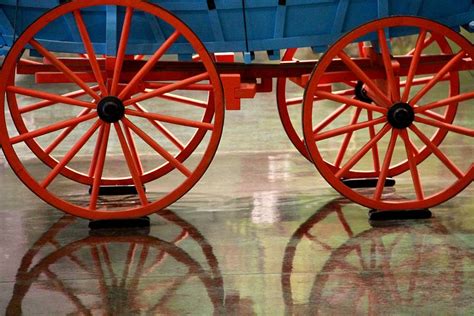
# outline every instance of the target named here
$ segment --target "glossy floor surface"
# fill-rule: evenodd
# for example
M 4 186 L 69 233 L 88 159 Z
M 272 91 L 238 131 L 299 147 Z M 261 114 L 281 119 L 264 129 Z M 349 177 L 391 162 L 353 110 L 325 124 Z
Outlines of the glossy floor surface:
M 434 217 L 427 220 L 412 220 L 369 223 L 367 209 L 342 199 L 317 173 L 314 167 L 294 150 L 283 132 L 275 109 L 274 96 L 269 94 L 246 103 L 242 112 L 228 112 L 224 135 L 220 150 L 207 173 L 192 191 L 161 214 L 152 214 L 150 229 L 131 229 L 89 230 L 87 221 L 66 216 L 44 203 L 20 184 L 6 164 L 0 171 L 1 192 L 0 211 L 0 311 L 13 315 L 103 314 L 116 315 L 145 314 L 237 314 L 299 315 L 316 314 L 472 314 L 474 310 L 474 189 L 472 185 L 455 198 L 433 209 Z M 443 181 L 434 175 L 426 181 Z M 86 194 L 78 192 L 78 198 L 88 199 Z M 29 162 L 34 170 L 36 161 Z

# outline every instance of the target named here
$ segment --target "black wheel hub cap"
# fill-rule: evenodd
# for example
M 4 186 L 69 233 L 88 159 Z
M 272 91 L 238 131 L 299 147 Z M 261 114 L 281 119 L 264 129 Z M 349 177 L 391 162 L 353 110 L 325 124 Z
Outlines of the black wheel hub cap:
M 415 119 L 415 114 L 412 108 L 409 104 L 405 103 L 397 103 L 390 108 L 387 114 L 388 122 L 395 128 L 401 129 L 409 127 Z
M 97 107 L 97 111 L 100 118 L 104 121 L 108 123 L 113 123 L 117 122 L 123 118 L 125 113 L 125 108 L 121 100 L 112 96 L 103 98 L 98 104 Z
M 358 81 L 356 86 L 355 87 L 354 91 L 355 97 L 358 100 L 369 104 L 373 102 L 373 100 L 369 97 L 368 96 L 366 91 L 363 86 L 364 86 L 364 83 L 362 81 Z

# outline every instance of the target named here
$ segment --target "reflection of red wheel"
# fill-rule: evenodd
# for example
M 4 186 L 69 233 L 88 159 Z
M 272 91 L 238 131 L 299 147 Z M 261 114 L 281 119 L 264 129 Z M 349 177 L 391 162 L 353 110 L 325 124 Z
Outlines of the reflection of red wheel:
M 133 2 L 122 0 L 99 0 L 95 1 L 76 1 L 62 5 L 50 11 L 36 21 L 20 36 L 4 62 L 0 91 L 4 108 L 4 95 L 8 100 L 8 111 L 2 110 L 0 128 L 2 145 L 9 163 L 22 181 L 40 197 L 57 208 L 77 216 L 94 219 L 139 217 L 164 208 L 184 195 L 202 176 L 213 158 L 221 136 L 224 116 L 222 87 L 212 59 L 203 45 L 190 29 L 174 16 L 158 6 L 142 1 Z M 37 40 L 40 34 L 68 15 L 75 20 L 89 59 L 89 72 L 95 82 L 91 86 L 69 68 L 69 64 L 58 54 L 51 52 Z M 101 12 L 104 5 L 117 6 L 118 12 L 124 12 L 122 31 L 117 56 L 109 57 L 105 64 L 95 54 L 87 24 L 87 14 L 94 11 Z M 137 23 L 144 14 L 168 24 L 167 35 L 154 53 L 141 63 L 141 68 L 131 74 L 124 60 L 130 33 L 141 26 Z M 15 77 L 16 62 L 29 45 L 41 54 L 65 77 L 74 84 L 57 85 L 67 91 L 63 94 L 56 94 L 39 85 L 29 88 L 20 77 Z M 155 65 L 175 42 L 181 43 L 186 40 L 202 61 L 203 73 L 190 75 L 183 73 L 179 80 L 155 81 L 147 77 Z M 137 189 L 140 202 L 117 208 L 97 196 L 101 185 L 133 184 Z M 63 198 L 65 186 L 78 189 L 92 186 L 90 202 L 80 203 Z M 36 179 L 24 163 L 31 154 L 41 159 L 47 168 Z M 158 187 L 161 192 L 151 200 L 142 187 L 147 183 L 148 188 Z M 54 183 L 60 174 L 72 180 L 58 188 Z M 9 112 L 17 130 L 8 127 L 6 115 Z M 150 148 L 159 153 L 151 158 L 143 153 Z M 123 150 L 112 153 L 110 143 L 115 143 Z M 72 148 L 63 141 L 67 137 L 75 142 Z M 113 63 L 110 70 L 102 68 Z
M 306 148 L 299 124 L 301 117 L 304 90 L 308 79 L 298 78 L 294 80 L 290 78 L 278 78 L 277 85 L 277 100 L 279 115 L 289 139 L 301 154 L 311 162 L 310 156 Z M 352 109 L 346 104 L 339 103 L 338 108 L 329 113 L 321 126 L 328 125 L 339 117 L 345 119 L 352 124 L 363 121 L 363 117 L 373 117 L 373 113 L 368 110 Z M 350 97 L 368 103 L 374 102 L 367 95 L 362 81 L 355 79 L 345 81 L 331 87 L 333 92 L 339 96 Z M 445 38 L 428 35 L 423 42 L 424 49 L 429 49 L 431 54 L 452 54 L 452 50 Z M 350 170 L 346 173 L 345 178 L 369 178 L 378 177 L 380 168 L 378 161 L 377 152 L 373 151 L 375 164 L 365 170 Z M 351 58 L 369 58 L 376 59 L 377 57 L 369 47 L 364 47 L 365 42 L 360 42 L 346 49 Z M 445 97 L 452 97 L 459 94 L 459 75 L 453 71 L 447 79 Z M 414 52 L 406 42 L 410 43 L 410 38 L 393 38 L 391 42 L 392 47 L 396 47 L 398 55 L 404 54 L 408 56 L 412 56 Z M 350 143 L 353 135 L 349 133 L 341 144 L 337 156 L 334 161 L 326 161 L 331 165 L 340 165 L 343 158 L 343 154 Z M 444 113 L 439 114 L 447 122 L 452 122 L 456 113 L 456 104 L 451 104 Z M 408 161 L 406 160 L 395 166 L 391 166 L 389 171 L 391 175 L 399 174 L 409 169 Z M 296 49 L 288 49 L 281 60 L 297 62 L 301 60 Z M 431 137 L 433 143 L 439 145 L 446 135 L 446 131 L 442 129 L 436 129 Z M 433 76 L 425 76 L 412 82 L 413 87 L 422 85 Z M 425 147 L 418 153 L 420 161 L 424 159 L 429 155 L 430 151 Z M 309 53 L 305 51 L 300 54 L 306 57 Z M 404 89 L 406 82 L 401 82 L 400 86 Z M 371 129 L 370 136 L 374 136 L 375 132 Z M 314 60 L 319 56 L 314 55 Z
M 446 238 L 449 232 L 437 219 L 411 225 L 401 225 L 394 223 L 385 227 L 364 227 L 355 217 L 347 216 L 351 211 L 346 202 L 336 200 L 329 203 L 320 209 L 296 230 L 286 247 L 282 268 L 282 289 L 288 314 L 332 314 L 336 310 L 345 314 L 361 314 L 398 313 L 402 311 L 417 314 L 426 306 L 432 307 L 437 305 L 457 307 L 464 311 L 473 309 L 462 302 L 469 301 L 470 291 L 462 274 L 474 258 L 474 254 L 468 245 L 454 237 Z M 298 275 L 303 270 L 306 277 L 309 271 L 316 273 L 314 280 L 301 282 Z M 432 285 L 438 281 L 445 285 L 433 293 Z M 310 263 L 301 258 L 313 258 Z M 330 229 L 333 234 L 323 234 Z
M 165 240 L 152 236 L 147 236 L 138 231 L 123 231 L 121 236 L 91 236 L 64 244 L 70 237 L 70 230 L 75 218 L 64 217 L 51 227 L 24 256 L 17 274 L 17 278 L 12 298 L 7 308 L 7 314 L 14 315 L 30 313 L 34 307 L 36 294 L 61 299 L 60 312 L 78 313 L 86 315 L 100 314 L 121 315 L 140 313 L 155 314 L 184 314 L 199 311 L 203 314 L 207 311 L 218 313 L 224 312 L 224 293 L 222 277 L 211 246 L 198 230 L 172 212 L 164 211 L 163 216 L 169 226 L 176 228 L 178 232 L 172 240 Z M 193 296 L 189 298 L 189 304 L 174 305 L 173 298 L 193 290 Z M 187 252 L 182 244 L 196 243 L 192 250 L 201 249 L 202 255 L 196 257 Z M 57 306 L 53 304 L 41 308 L 43 314 L 58 314 Z M 173 269 L 173 276 L 165 273 Z M 71 276 L 77 280 L 72 283 Z
M 304 103 L 303 125 L 306 145 L 317 168 L 329 183 L 343 195 L 362 205 L 379 210 L 414 209 L 428 208 L 441 203 L 454 196 L 472 182 L 474 172 L 471 158 L 474 133 L 469 121 L 458 115 L 456 119 L 449 119 L 450 108 L 457 107 L 458 112 L 469 111 L 465 101 L 473 99 L 474 95 L 468 82 L 460 86 L 461 94 L 440 99 L 435 93 L 446 86 L 446 80 L 453 74 L 457 76 L 458 68 L 454 67 L 463 60 L 468 61 L 474 54 L 473 46 L 459 34 L 437 23 L 425 19 L 410 17 L 392 17 L 371 22 L 356 29 L 345 36 L 330 48 L 319 62 L 307 86 Z M 326 70 L 337 57 L 347 68 L 347 75 L 361 80 L 374 104 L 370 104 L 339 96 L 335 93 L 318 90 L 318 85 L 325 81 Z M 402 32 L 416 27 L 419 31 L 413 55 L 409 60 L 405 83 L 402 90 L 386 39 L 387 30 Z M 379 60 L 385 69 L 382 80 L 370 78 L 374 74 L 361 68 L 346 54 L 345 49 L 360 38 L 376 40 L 380 48 Z M 380 171 L 378 182 L 374 192 L 366 190 L 362 192 L 347 187 L 341 180 L 350 170 L 378 165 Z M 368 110 L 374 114 L 365 121 L 348 125 L 347 121 L 336 122 L 323 129 L 317 128 L 325 119 L 325 110 L 333 111 L 342 102 L 361 111 Z M 430 56 L 430 51 L 425 49 L 427 34 L 431 34 L 431 38 L 449 42 L 453 53 L 447 57 L 437 54 Z M 401 198 L 383 193 L 385 179 L 396 175 L 402 185 L 396 188 Z M 428 58 L 437 61 L 439 69 L 434 70 L 419 66 L 420 60 Z M 334 152 L 334 144 L 344 143 L 350 134 L 353 147 Z M 444 180 L 439 183 L 423 181 L 423 177 L 430 177 L 434 172 L 438 172 L 438 177 Z M 342 157 L 335 169 L 329 166 L 324 161 L 334 161 L 335 156 Z M 462 144 L 469 154 L 454 151 L 450 146 Z M 399 170 L 404 161 L 408 162 L 409 170 Z M 434 75 L 426 79 L 421 76 L 427 73 Z M 419 88 L 413 86 L 417 82 L 424 82 Z M 380 157 L 379 163 L 374 157 Z
M 437 310 L 437 306 L 449 306 L 469 310 L 473 307 L 463 304 L 469 291 L 462 290 L 465 281 L 462 275 L 463 265 L 469 266 L 474 258 L 473 254 L 465 254 L 470 251 L 462 242 L 445 238 L 446 230 L 441 224 L 436 222 L 407 228 L 406 226 L 380 227 L 362 233 L 349 240 L 333 252 L 316 278 L 309 295 L 309 300 L 318 306 L 322 315 L 333 309 L 343 310 L 352 314 L 363 314 L 366 310 L 391 314 L 402 309 L 409 313 L 420 313 L 422 306 L 429 306 L 429 311 Z M 421 271 L 430 271 L 435 265 L 441 273 L 424 278 Z M 439 282 L 446 285 L 433 292 L 433 285 Z M 346 305 L 350 301 L 350 306 Z

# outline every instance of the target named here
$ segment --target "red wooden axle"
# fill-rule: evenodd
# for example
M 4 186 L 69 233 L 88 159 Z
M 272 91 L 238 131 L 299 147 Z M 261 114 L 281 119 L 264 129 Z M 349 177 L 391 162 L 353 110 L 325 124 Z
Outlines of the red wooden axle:
M 220 62 L 216 64 L 219 74 L 239 74 L 244 81 L 253 81 L 259 78 L 296 77 L 311 73 L 318 61 L 303 61 L 301 62 L 282 62 L 278 64 L 251 64 Z M 179 80 L 205 71 L 203 65 L 199 62 L 157 62 L 145 80 Z M 435 74 L 448 62 L 452 59 L 455 55 L 438 55 L 436 56 L 421 56 L 417 69 L 417 74 Z M 54 65 L 21 60 L 18 64 L 17 69 L 18 74 L 48 74 L 55 75 L 59 74 Z M 341 60 L 335 59 L 328 68 L 327 74 L 328 82 L 332 79 L 336 82 L 334 76 L 347 80 L 356 79 L 348 67 Z M 368 58 L 353 58 L 354 63 L 365 70 L 373 79 L 384 78 L 386 73 L 383 65 L 376 65 Z M 90 63 L 87 59 L 75 58 L 61 58 L 61 62 L 75 73 L 91 74 L 94 79 Z M 137 60 L 124 60 L 121 81 L 131 80 L 133 75 L 145 65 L 147 61 Z M 397 75 L 407 77 L 413 56 L 396 56 L 391 60 L 400 65 Z M 464 58 L 451 70 L 474 70 L 474 65 L 472 59 Z M 105 72 L 105 59 L 98 59 L 100 67 Z M 65 82 L 70 82 L 68 78 Z

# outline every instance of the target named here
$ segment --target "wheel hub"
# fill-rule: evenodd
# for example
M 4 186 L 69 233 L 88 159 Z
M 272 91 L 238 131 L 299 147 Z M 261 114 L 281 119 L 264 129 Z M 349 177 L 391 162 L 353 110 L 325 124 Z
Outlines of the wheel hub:
M 358 81 L 356 87 L 355 85 L 354 93 L 357 100 L 367 103 L 372 103 L 373 101 L 369 96 L 368 98 L 367 92 L 364 87 L 364 83 L 362 81 Z
M 97 107 L 97 111 L 99 116 L 104 122 L 111 123 L 116 123 L 124 117 L 125 111 L 125 107 L 120 99 L 112 96 L 109 96 L 104 98 L 98 103 Z
M 392 106 L 389 110 L 387 114 L 388 121 L 394 128 L 403 129 L 409 127 L 415 119 L 415 114 L 412 108 L 409 104 L 405 103 L 397 103 Z

